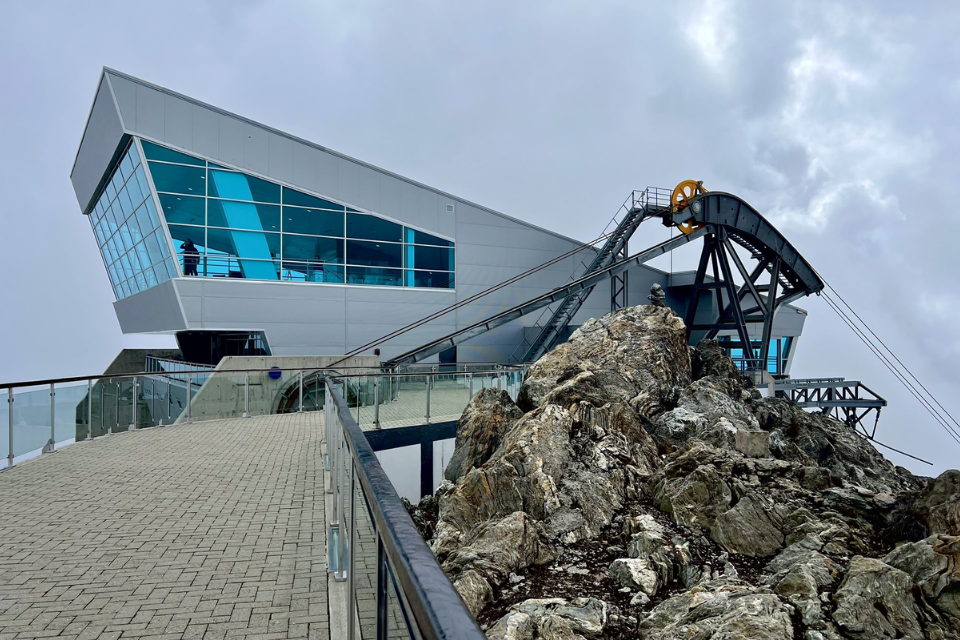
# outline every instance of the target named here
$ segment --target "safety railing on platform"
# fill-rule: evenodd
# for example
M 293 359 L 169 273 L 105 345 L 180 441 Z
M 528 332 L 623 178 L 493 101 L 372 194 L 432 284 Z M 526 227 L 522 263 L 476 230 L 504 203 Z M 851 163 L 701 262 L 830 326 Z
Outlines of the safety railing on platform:
M 481 640 L 485 637 L 418 532 L 367 440 L 347 400 L 351 389 L 363 388 L 358 377 L 324 377 L 325 441 L 327 445 L 328 490 L 333 504 L 328 536 L 329 566 L 337 581 L 347 581 L 347 640 L 399 638 L 424 639 L 457 638 Z
M 324 403 L 323 370 L 282 370 L 278 368 L 216 370 L 186 363 L 153 359 L 145 372 L 0 384 L 0 393 L 7 398 L 7 412 L 0 412 L 0 452 L 6 443 L 6 469 L 25 459 L 80 441 L 146 427 L 168 425 L 178 422 L 319 410 Z M 515 400 L 526 367 L 470 363 L 404 366 L 388 371 L 368 368 L 342 369 L 344 393 L 356 421 L 366 430 L 456 421 L 473 395 L 485 386 L 506 390 Z

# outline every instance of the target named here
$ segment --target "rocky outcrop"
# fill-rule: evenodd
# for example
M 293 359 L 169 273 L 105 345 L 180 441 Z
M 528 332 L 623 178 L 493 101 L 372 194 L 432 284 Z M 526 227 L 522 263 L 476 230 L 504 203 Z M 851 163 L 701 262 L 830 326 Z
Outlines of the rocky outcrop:
M 506 640 L 623 638 L 723 640 L 737 638 L 832 640 L 960 637 L 959 472 L 949 472 L 930 482 L 889 463 L 861 435 L 825 415 L 808 413 L 784 400 L 763 397 L 712 340 L 689 349 L 681 320 L 666 307 L 647 306 L 621 310 L 586 324 L 530 369 L 515 405 L 505 393 L 486 389 L 473 398 L 459 424 L 456 450 L 438 492 L 415 511 L 415 519 L 454 585 L 492 638 Z
M 877 559 L 856 556 L 851 561 L 843 581 L 835 596 L 836 608 L 832 618 L 847 637 L 858 639 L 905 638 L 911 640 L 921 640 L 923 636 L 919 620 L 920 612 L 912 593 L 912 581 L 909 575 Z
M 481 390 L 469 404 L 458 422 L 455 450 L 444 472 L 444 477 L 451 482 L 457 482 L 473 468 L 487 461 L 497 448 L 507 430 L 515 424 L 524 413 L 513 402 L 507 392 L 488 388 Z
M 531 599 L 515 606 L 486 633 L 489 640 L 575 640 L 581 638 L 598 639 L 603 637 L 603 631 L 607 627 L 608 617 L 607 605 L 603 601 L 592 598 L 578 598 L 569 602 L 560 598 Z
M 914 508 L 929 532 L 935 534 L 960 535 L 960 470 L 948 470 L 925 486 L 916 500 Z
M 658 605 L 639 622 L 638 635 L 642 640 L 672 640 L 684 638 L 762 640 L 793 640 L 794 634 L 790 607 L 774 594 L 764 592 L 735 581 L 716 581 L 697 586 Z

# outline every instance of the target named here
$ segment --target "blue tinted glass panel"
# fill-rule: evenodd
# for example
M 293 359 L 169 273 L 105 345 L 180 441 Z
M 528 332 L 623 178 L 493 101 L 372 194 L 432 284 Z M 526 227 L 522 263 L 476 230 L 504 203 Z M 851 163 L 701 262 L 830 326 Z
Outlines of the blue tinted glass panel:
M 143 202 L 145 195 L 145 193 L 141 191 L 139 184 L 135 177 L 131 177 L 131 179 L 127 181 L 125 189 L 127 190 L 132 203 L 136 206 Z
M 406 271 L 406 282 L 407 286 L 411 286 L 427 288 L 454 288 L 455 282 L 453 273 L 443 272 L 419 271 Z
M 126 223 L 127 228 L 129 231 L 132 243 L 136 244 L 142 239 L 144 234 L 142 233 L 135 216 L 131 216 Z M 147 229 L 147 233 L 149 233 L 151 229 Z
M 379 243 L 347 240 L 346 257 L 348 264 L 401 268 L 402 264 L 402 245 L 383 242 Z
M 205 166 L 205 161 L 182 153 L 141 140 L 144 152 L 148 160 L 157 160 L 161 161 L 200 166 Z
M 145 201 L 150 221 L 153 228 L 156 228 L 160 226 L 160 222 L 152 196 Z
M 188 195 L 205 195 L 206 191 L 205 169 L 198 167 L 191 167 L 150 162 L 149 167 L 153 178 L 154 184 L 159 192 L 169 192 Z
M 112 202 L 116 195 L 116 190 L 112 182 L 107 183 L 105 190 L 107 197 L 107 202 Z
M 308 262 L 300 262 L 284 260 L 283 264 L 282 277 L 284 281 L 301 282 L 329 283 L 344 284 L 344 266 L 333 265 L 326 263 L 312 261 Z
M 386 286 L 402 286 L 402 270 L 398 269 L 372 268 L 346 266 L 346 284 L 356 284 Z
M 125 180 L 132 176 L 134 166 L 130 159 L 129 155 L 125 155 L 121 161 L 119 165 L 119 170 L 124 180 Z
M 122 187 L 119 191 L 116 202 L 120 203 L 120 207 L 124 220 L 133 213 L 134 209 L 133 203 L 129 197 L 126 187 Z
M 283 206 L 283 232 L 288 233 L 342 237 L 344 236 L 344 213 L 323 210 L 291 207 Z
M 136 245 L 135 250 L 137 254 L 138 259 L 142 268 L 145 269 L 150 266 L 151 266 L 153 262 L 147 252 L 146 247 L 144 242 L 141 242 Z
M 430 245 L 442 247 L 453 247 L 455 243 L 423 232 L 407 228 L 408 236 L 407 242 L 411 242 L 415 244 Z
M 167 225 L 175 248 L 178 253 L 182 253 L 185 249 L 181 245 L 190 240 L 201 254 L 204 252 L 205 240 L 205 229 L 202 227 L 196 227 L 177 225 Z
M 284 260 L 292 260 L 302 262 L 312 262 L 344 263 L 344 241 L 340 239 L 326 238 L 283 234 L 282 247 Z
M 347 238 L 359 239 L 380 240 L 402 242 L 402 226 L 374 216 L 359 214 L 347 213 Z
M 135 144 L 131 143 L 128 148 L 127 153 L 132 163 L 135 167 L 140 164 L 140 157 Z
M 201 225 L 205 224 L 205 198 L 170 194 L 160 194 L 159 197 L 165 220 L 172 224 L 186 224 Z
M 207 198 L 208 208 L 208 216 L 207 225 L 213 227 L 227 227 L 237 229 L 278 232 L 280 231 L 280 206 L 257 203 L 230 201 Z
M 153 233 L 145 239 L 144 244 L 149 256 L 149 260 L 151 264 L 156 264 L 161 262 L 164 257 L 160 250 L 159 244 L 155 233 Z
M 345 207 L 327 200 L 308 195 L 292 189 L 283 188 L 283 204 L 300 206 L 315 209 L 327 209 L 331 210 L 344 211 Z
M 280 255 L 280 234 L 210 228 L 208 231 L 207 244 L 210 251 L 243 258 L 266 260 L 278 259 Z
M 144 173 L 142 165 L 136 169 L 135 174 L 135 179 L 144 197 L 146 197 L 150 192 L 147 180 Z
M 414 257 L 413 264 L 404 265 L 418 269 L 423 269 L 437 271 L 454 271 L 454 253 L 453 249 L 427 246 L 415 246 L 413 249 Z
M 245 174 L 218 170 L 210 170 L 210 187 L 209 196 L 232 200 L 251 201 L 280 204 L 280 186 Z

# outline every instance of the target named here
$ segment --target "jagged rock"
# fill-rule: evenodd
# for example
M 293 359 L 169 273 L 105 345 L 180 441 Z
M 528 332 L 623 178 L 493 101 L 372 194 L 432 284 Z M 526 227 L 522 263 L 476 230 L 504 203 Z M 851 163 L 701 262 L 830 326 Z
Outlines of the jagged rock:
M 763 583 L 772 587 L 775 593 L 788 599 L 798 608 L 803 623 L 809 627 L 825 628 L 823 620 L 823 613 L 819 596 L 821 590 L 834 584 L 841 570 L 834 561 L 820 553 L 823 543 L 817 536 L 809 535 L 798 542 L 786 548 L 767 565 Z
M 514 403 L 507 392 L 486 387 L 472 398 L 458 422 L 455 450 L 444 472 L 445 478 L 451 482 L 457 482 L 472 468 L 478 467 L 488 460 L 499 445 L 504 434 L 522 417 L 523 413 Z
M 845 635 L 853 639 L 904 638 L 910 640 L 923 640 L 919 619 L 920 612 L 912 594 L 913 581 L 909 575 L 877 559 L 856 556 L 851 560 L 844 579 L 834 597 L 836 608 L 831 617 Z
M 727 464 L 731 458 L 727 453 L 704 443 L 696 442 L 685 451 L 671 455 L 663 470 L 655 475 L 650 482 L 654 501 L 659 509 L 671 515 L 677 524 L 696 529 L 709 529 L 717 517 L 729 509 L 733 497 L 730 487 L 724 480 L 717 466 Z
M 477 615 L 492 597 L 492 586 L 502 584 L 518 569 L 547 561 L 552 557 L 550 550 L 541 543 L 540 534 L 536 525 L 527 514 L 518 511 L 505 518 L 483 524 L 471 539 L 470 543 L 451 552 L 444 561 L 442 566 L 473 615 Z
M 739 369 L 729 356 L 728 357 L 716 339 L 709 339 L 700 341 L 692 351 L 691 355 L 692 377 L 694 381 L 707 377 L 712 377 L 729 385 L 730 390 L 739 390 L 742 386 L 743 380 Z
M 737 429 L 734 435 L 734 447 L 746 456 L 753 457 L 768 457 L 771 455 L 770 450 L 770 433 L 763 431 L 756 431 L 744 429 Z
M 833 480 L 829 470 L 814 466 L 805 466 L 800 469 L 797 474 L 802 486 L 807 489 L 813 491 L 820 491 L 829 488 L 833 485 Z
M 960 535 L 960 470 L 948 470 L 927 484 L 920 493 L 915 506 L 918 513 L 930 533 L 940 533 L 955 536 Z
M 727 511 L 732 499 L 730 488 L 723 480 L 721 475 L 713 465 L 707 465 L 696 469 L 681 479 L 669 480 L 665 477 L 655 486 L 654 497 L 658 508 L 672 515 L 676 524 L 696 529 L 711 527 L 718 516 Z
M 884 562 L 909 574 L 915 585 L 919 586 L 927 600 L 941 613 L 951 619 L 956 632 L 960 635 L 960 537 L 941 535 L 931 536 L 921 542 L 902 544 L 884 558 Z
M 657 572 L 652 568 L 646 558 L 621 558 L 613 561 L 608 570 L 610 574 L 619 584 L 632 590 L 638 589 L 650 596 L 655 595 L 661 583 Z
M 561 383 L 585 371 L 593 372 L 613 399 L 638 411 L 643 415 L 652 416 L 674 405 L 680 389 L 689 385 L 691 380 L 690 358 L 683 321 L 670 309 L 650 306 L 624 308 L 598 319 L 591 319 L 574 332 L 569 341 L 558 346 L 535 363 L 527 373 L 516 403 L 527 412 L 542 404 L 548 394 Z
M 957 543 L 943 537 L 897 548 L 883 562 L 863 558 L 909 535 L 912 541 L 926 535 L 927 521 L 944 530 L 956 526 L 958 471 L 927 484 L 884 460 L 868 441 L 830 417 L 809 414 L 781 399 L 762 399 L 714 341 L 687 348 L 682 323 L 669 309 L 648 307 L 622 310 L 587 324 L 530 370 L 516 407 L 503 394 L 489 390 L 474 398 L 461 420 L 456 452 L 436 496 L 436 521 L 430 546 L 474 615 L 497 597 L 499 606 L 521 593 L 546 598 L 558 578 L 568 582 L 569 593 L 596 593 L 597 587 L 609 588 L 613 600 L 635 614 L 671 590 L 642 622 L 600 601 L 535 599 L 513 606 L 490 630 L 490 638 L 518 640 L 639 637 L 655 639 L 730 640 L 734 638 L 848 640 L 871 637 L 925 637 L 932 640 L 960 637 L 955 627 L 958 613 Z M 429 500 L 410 512 L 429 536 L 432 508 Z M 773 557 L 756 586 L 758 564 L 746 557 Z M 526 568 L 547 562 L 545 581 Z M 840 563 L 857 554 L 844 576 Z M 651 510 L 655 507 L 669 515 L 673 524 Z
M 717 517 L 711 529 L 711 538 L 729 552 L 762 557 L 771 555 L 783 547 L 784 540 L 783 525 L 784 519 L 783 506 L 760 494 L 752 492 L 744 496 L 733 508 Z
M 771 448 L 773 455 L 779 458 L 798 462 L 805 466 L 816 466 L 829 470 L 838 477 L 876 492 L 894 493 L 919 488 L 920 482 L 911 474 L 896 467 L 888 461 L 864 438 L 842 423 L 828 416 L 817 413 L 808 413 L 799 407 L 782 398 L 765 398 L 750 405 L 763 429 L 771 432 Z
M 643 640 L 667 640 L 692 639 L 793 640 L 794 634 L 789 607 L 774 594 L 761 592 L 755 588 L 735 582 L 721 580 L 700 585 L 686 592 L 668 599 L 658 605 L 639 623 L 638 636 Z
M 581 638 L 601 638 L 608 623 L 608 607 L 604 601 L 592 598 L 579 598 L 569 601 L 559 598 L 549 599 L 530 599 L 514 606 L 487 631 L 487 640 L 575 640 Z

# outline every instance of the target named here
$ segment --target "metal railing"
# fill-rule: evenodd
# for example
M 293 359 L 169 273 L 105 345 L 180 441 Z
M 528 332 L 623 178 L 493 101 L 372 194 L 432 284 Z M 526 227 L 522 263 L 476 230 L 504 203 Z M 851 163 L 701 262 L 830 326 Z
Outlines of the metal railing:
M 351 388 L 351 376 L 324 377 L 326 439 L 329 475 L 328 489 L 333 505 L 329 527 L 329 567 L 337 581 L 347 581 L 347 638 L 381 639 L 398 637 L 426 639 L 457 638 L 481 640 L 485 637 L 417 530 L 353 415 L 344 393 Z

